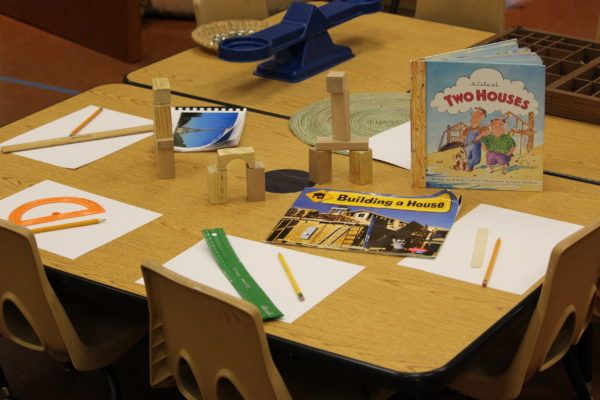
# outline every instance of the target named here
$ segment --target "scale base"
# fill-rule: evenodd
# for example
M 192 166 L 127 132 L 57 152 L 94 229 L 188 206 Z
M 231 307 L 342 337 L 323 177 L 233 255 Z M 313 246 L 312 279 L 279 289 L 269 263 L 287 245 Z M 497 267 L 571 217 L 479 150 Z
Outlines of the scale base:
M 354 57 L 354 55 L 349 47 L 333 44 L 327 32 L 321 34 L 283 50 L 275 54 L 274 58 L 259 65 L 254 74 L 258 76 L 290 82 L 299 82 L 328 69 L 336 65 Z

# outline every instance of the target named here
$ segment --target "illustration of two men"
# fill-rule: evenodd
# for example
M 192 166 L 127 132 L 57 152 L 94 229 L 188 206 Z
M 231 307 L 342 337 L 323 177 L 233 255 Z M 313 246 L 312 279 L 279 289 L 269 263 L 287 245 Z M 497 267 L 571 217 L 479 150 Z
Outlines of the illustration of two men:
M 495 171 L 496 166 L 500 166 L 502 173 L 505 174 L 506 170 L 509 165 L 516 146 L 514 139 L 507 133 L 505 133 L 505 122 L 502 117 L 494 118 L 490 123 L 489 128 L 481 125 L 488 113 L 483 109 L 478 107 L 472 111 L 470 125 L 463 132 L 464 141 L 467 160 L 467 171 L 472 171 L 481 161 L 481 157 L 482 143 L 486 152 L 486 163 L 492 173 Z

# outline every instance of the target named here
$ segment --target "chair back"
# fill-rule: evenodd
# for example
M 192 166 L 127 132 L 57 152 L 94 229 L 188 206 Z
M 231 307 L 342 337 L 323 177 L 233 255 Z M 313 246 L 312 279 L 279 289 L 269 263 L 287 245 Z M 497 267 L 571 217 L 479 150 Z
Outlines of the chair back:
M 415 17 L 419 19 L 423 19 L 447 24 L 461 26 L 469 28 L 498 33 L 505 29 L 505 4 L 503 0 L 417 0 L 415 13 Z
M 143 263 L 142 270 L 148 298 L 150 318 L 150 381 L 153 386 L 163 386 L 174 379 L 179 389 L 187 399 L 220 400 L 233 399 L 256 400 L 287 400 L 292 399 L 271 358 L 261 317 L 258 310 L 254 305 L 176 274 L 163 267 L 149 263 Z
M 545 370 L 559 361 L 572 345 L 576 344 L 592 317 L 597 288 L 596 284 L 600 271 L 600 220 L 564 239 L 555 246 L 551 254 L 547 271 L 539 299 L 524 337 L 509 369 L 507 382 L 508 398 L 517 397 L 524 383 L 528 381 L 536 372 Z
M 28 229 L 0 219 L 0 332 L 13 341 L 27 348 L 38 351 L 47 351 L 57 359 L 67 361 L 68 357 L 67 347 L 59 326 L 60 320 L 68 320 L 63 309 L 47 279 L 34 236 Z
M 197 27 L 210 22 L 222 20 L 241 19 L 263 19 L 269 16 L 268 6 L 266 0 L 229 0 L 225 1 L 221 0 L 193 0 L 193 4 Z

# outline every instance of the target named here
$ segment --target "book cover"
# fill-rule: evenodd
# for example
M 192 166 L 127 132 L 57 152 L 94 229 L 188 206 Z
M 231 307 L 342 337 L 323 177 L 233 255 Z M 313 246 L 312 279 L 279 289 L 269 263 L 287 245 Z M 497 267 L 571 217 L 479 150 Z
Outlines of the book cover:
M 234 147 L 238 145 L 243 131 L 246 113 L 246 109 L 220 108 L 175 107 L 171 110 L 173 125 L 174 123 L 173 132 L 175 150 L 180 152 L 209 151 L 229 147 Z
M 363 251 L 401 256 L 412 256 L 432 258 L 436 256 L 456 218 L 460 205 L 460 200 L 452 192 L 444 190 L 430 196 L 414 197 L 405 197 L 383 194 L 358 192 L 319 188 L 305 188 L 290 208 L 267 237 L 267 242 L 331 249 Z
M 413 185 L 419 187 L 466 189 L 516 190 L 542 190 L 543 164 L 545 69 L 539 56 L 528 49 L 520 49 L 514 40 L 412 61 L 412 86 L 411 115 L 413 150 Z

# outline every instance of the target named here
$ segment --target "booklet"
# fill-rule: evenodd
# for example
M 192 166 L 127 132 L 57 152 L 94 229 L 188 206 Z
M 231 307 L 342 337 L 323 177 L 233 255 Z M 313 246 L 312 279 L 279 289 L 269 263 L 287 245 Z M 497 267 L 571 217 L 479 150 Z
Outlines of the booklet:
M 238 145 L 242 135 L 247 109 L 204 107 L 173 107 L 171 111 L 175 149 L 176 151 L 187 152 L 210 151 L 222 148 L 233 147 Z
M 411 61 L 412 78 L 411 121 L 413 158 L 412 162 L 413 187 L 542 191 L 545 94 L 545 68 L 540 57 L 526 48 L 520 48 L 516 39 L 491 44 Z
M 430 196 L 414 197 L 402 197 L 393 195 L 347 191 L 319 188 L 305 188 L 265 240 L 277 244 L 285 244 L 341 250 L 354 250 L 401 256 L 435 258 L 456 218 L 461 202 L 454 193 L 444 190 Z

